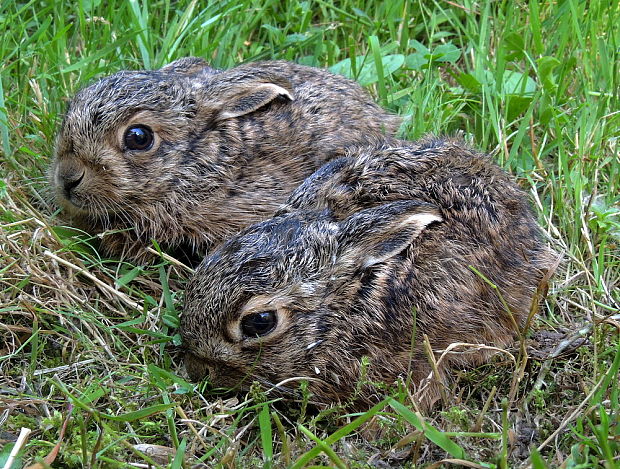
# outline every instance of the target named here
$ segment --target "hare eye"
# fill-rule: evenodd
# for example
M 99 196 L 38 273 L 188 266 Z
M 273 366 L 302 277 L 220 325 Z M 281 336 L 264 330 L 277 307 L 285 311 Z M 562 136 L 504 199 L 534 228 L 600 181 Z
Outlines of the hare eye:
M 124 135 L 124 144 L 127 149 L 134 150 L 141 150 L 143 151 L 148 150 L 152 147 L 154 140 L 154 136 L 152 130 L 148 126 L 142 125 L 128 127 Z
M 249 314 L 242 319 L 241 324 L 241 331 L 245 337 L 251 337 L 262 336 L 268 333 L 274 329 L 277 323 L 276 311 L 265 311 L 263 312 Z

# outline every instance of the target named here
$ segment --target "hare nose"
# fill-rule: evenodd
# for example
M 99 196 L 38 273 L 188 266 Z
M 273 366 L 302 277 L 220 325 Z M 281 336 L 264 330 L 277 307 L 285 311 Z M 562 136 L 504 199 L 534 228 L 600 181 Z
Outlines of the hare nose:
M 80 173 L 72 173 L 58 174 L 61 181 L 65 196 L 68 198 L 70 198 L 72 190 L 80 184 L 84 177 L 85 172 Z

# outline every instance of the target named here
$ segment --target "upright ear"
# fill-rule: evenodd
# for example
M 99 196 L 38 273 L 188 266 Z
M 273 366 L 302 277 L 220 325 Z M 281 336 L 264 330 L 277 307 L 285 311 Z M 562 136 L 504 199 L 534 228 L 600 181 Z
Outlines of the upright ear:
M 207 62 L 204 59 L 196 57 L 185 57 L 176 60 L 162 67 L 159 71 L 162 72 L 167 72 L 184 75 L 190 75 L 202 71 L 216 71 L 208 66 Z
M 273 76 L 230 76 L 225 72 L 217 75 L 216 82 L 211 84 L 207 96 L 209 107 L 215 108 L 216 112 L 214 119 L 220 121 L 245 115 L 253 112 L 277 99 L 285 99 L 290 101 L 294 99 L 292 84 L 284 78 Z
M 357 265 L 361 268 L 366 268 L 385 261 L 398 254 L 408 247 L 415 239 L 419 237 L 428 225 L 434 222 L 441 222 L 442 218 L 437 207 L 431 204 L 417 201 L 398 201 L 358 212 L 341 223 L 341 230 L 338 236 L 340 248 L 340 258 Z

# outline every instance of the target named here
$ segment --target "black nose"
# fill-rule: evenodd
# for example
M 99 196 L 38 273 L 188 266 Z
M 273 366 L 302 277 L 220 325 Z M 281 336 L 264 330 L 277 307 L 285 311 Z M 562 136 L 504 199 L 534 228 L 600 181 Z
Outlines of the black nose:
M 80 184 L 84 177 L 84 171 L 80 174 L 75 173 L 67 174 L 61 174 L 60 178 L 61 178 L 65 195 L 68 198 L 70 198 L 72 190 Z

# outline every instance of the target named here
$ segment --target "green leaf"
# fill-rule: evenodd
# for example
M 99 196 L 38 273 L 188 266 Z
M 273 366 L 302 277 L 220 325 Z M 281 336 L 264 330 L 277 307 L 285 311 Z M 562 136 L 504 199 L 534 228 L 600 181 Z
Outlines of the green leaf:
M 147 367 L 147 371 L 155 383 L 160 389 L 165 390 L 171 385 L 176 384 L 177 388 L 174 392 L 174 394 L 187 394 L 193 390 L 194 386 L 175 374 L 167 370 L 165 370 L 153 364 L 149 364 Z
M 317 448 L 321 451 L 326 454 L 333 464 L 339 469 L 346 469 L 347 467 L 345 464 L 327 442 L 322 440 L 312 433 L 311 431 L 301 424 L 298 424 L 298 429 L 317 444 Z M 301 461 L 298 459 L 291 469 L 297 469 L 306 466 L 301 464 Z
M 70 240 L 74 241 L 75 236 L 85 235 L 85 232 L 76 228 L 69 227 L 65 226 L 54 226 L 50 228 L 54 234 L 62 241 L 66 240 Z
M 542 457 L 536 448 L 537 447 L 532 447 L 531 453 L 530 457 L 533 469 L 547 469 L 547 466 L 542 458 Z
M 163 265 L 159 267 L 160 279 L 166 308 L 162 317 L 162 320 L 165 325 L 172 328 L 178 328 L 180 324 L 179 314 L 175 307 L 171 289 L 169 285 L 167 273 Z
M 178 16 L 171 22 L 168 30 L 162 44 L 161 52 L 165 52 L 165 60 L 169 61 L 174 59 L 176 50 L 183 39 L 190 31 L 190 26 L 201 17 L 203 12 L 196 14 L 194 12 L 196 6 L 197 0 L 192 0 L 184 11 L 182 15 Z M 164 65 L 161 62 L 161 57 L 158 57 L 157 67 Z
M 415 53 L 411 54 L 406 57 L 405 64 L 407 68 L 413 70 L 418 70 L 416 71 L 422 70 L 423 66 L 428 63 L 427 55 L 420 52 Z
M 160 332 L 131 327 L 123 327 L 119 328 L 127 332 L 131 333 L 147 335 L 159 339 L 171 340 L 171 337 L 166 334 Z
M 11 158 L 12 156 L 9 127 L 7 117 L 7 111 L 4 98 L 3 79 L 2 81 L 3 76 L 0 76 L 0 140 L 2 144 L 2 150 L 6 158 Z M 7 63 L 9 57 L 4 57 L 3 62 Z M 3 197 L 5 193 L 3 194 L 0 186 L 0 196 Z M 6 184 L 3 181 L 4 188 L 6 188 Z M 17 50 L 21 50 L 21 46 L 20 48 Z
M 542 54 L 544 48 L 543 43 L 541 31 L 541 18 L 539 5 L 537 0 L 529 0 L 529 11 L 530 27 L 532 35 L 533 43 L 533 47 L 536 55 Z
M 66 67 L 60 69 L 62 74 L 66 74 L 72 72 L 84 69 L 91 63 L 95 63 L 102 58 L 115 51 L 121 48 L 129 41 L 134 38 L 134 33 L 129 33 L 120 37 L 115 41 L 113 43 L 101 48 L 96 52 Z
M 130 320 L 111 326 L 110 329 L 119 328 L 117 329 L 125 330 L 126 328 L 140 324 L 144 322 L 146 318 L 145 316 L 141 316 L 141 317 Z
M 101 2 L 101 0 L 82 0 L 83 2 L 83 6 L 85 10 L 91 10 L 99 6 Z
M 383 71 L 384 77 L 391 75 L 403 65 L 405 60 L 404 55 L 399 54 L 383 56 L 381 62 L 383 66 Z M 378 76 L 376 67 L 374 62 L 365 65 L 362 69 L 358 77 L 358 81 L 363 87 L 378 82 Z
M 515 119 L 526 111 L 530 105 L 533 99 L 532 97 L 519 96 L 513 95 L 508 95 L 506 103 L 507 111 L 507 118 L 508 122 L 513 122 Z
M 388 404 L 388 399 L 385 399 L 374 406 L 366 412 L 355 418 L 352 422 L 341 428 L 325 439 L 326 440 L 300 456 L 291 468 L 292 469 L 304 468 L 311 460 L 319 455 L 321 451 L 324 451 L 326 446 L 332 445 L 341 439 L 350 434 L 381 411 Z
M 123 287 L 132 281 L 144 271 L 141 267 L 137 266 L 132 269 L 128 272 L 122 276 L 115 282 L 117 288 Z
M 181 442 L 176 450 L 175 457 L 170 465 L 170 469 L 180 469 L 183 467 L 184 457 L 186 449 L 187 444 L 187 440 L 185 437 Z
M 423 44 L 416 40 L 412 40 L 409 42 L 409 46 L 424 55 L 430 55 L 430 49 L 429 49 Z
M 352 11 L 358 16 L 364 18 L 368 20 L 370 20 L 370 18 L 367 14 L 367 13 L 360 9 L 355 7 L 352 7 Z
M 294 34 L 287 35 L 286 38 L 285 43 L 288 44 L 294 44 L 301 43 L 305 42 L 308 38 L 308 36 L 304 34 L 296 33 L 292 33 Z
M 348 78 L 353 78 L 351 63 L 351 59 L 347 58 L 329 67 L 329 70 L 333 73 L 337 74 L 342 75 Z
M 375 62 L 365 56 L 358 56 L 356 59 L 357 63 L 364 63 L 357 77 L 352 76 L 351 63 L 351 59 L 348 58 L 331 66 L 329 70 L 333 73 L 339 74 L 357 80 L 363 86 L 368 86 L 372 84 L 377 83 L 379 79 Z M 404 55 L 398 54 L 382 56 L 381 61 L 384 77 L 387 77 L 403 66 L 405 59 Z
M 461 55 L 461 51 L 455 46 L 451 43 L 442 44 L 433 49 L 432 55 L 433 61 L 438 62 L 442 62 L 455 63 L 459 59 Z
M 107 394 L 109 391 L 108 389 L 102 386 L 97 383 L 92 383 L 82 392 L 80 397 L 82 402 L 86 403 L 90 403 L 97 400 L 101 397 Z
M 540 58 L 537 60 L 538 70 L 538 75 L 542 84 L 544 89 L 549 92 L 554 92 L 557 86 L 553 72 L 557 67 L 561 65 L 561 62 L 554 57 L 546 56 Z
M 537 88 L 536 82 L 528 76 L 522 73 L 506 70 L 503 76 L 503 89 L 506 94 L 517 95 L 523 96 L 524 95 L 533 95 Z
M 172 341 L 173 345 L 178 346 L 180 346 L 182 343 L 182 339 L 181 335 L 177 333 L 172 336 Z
M 406 57 L 405 63 L 407 68 L 414 70 L 420 70 L 424 68 L 424 66 L 430 63 L 454 63 L 461 57 L 461 51 L 452 43 L 441 44 L 436 47 L 432 51 L 418 41 L 413 40 L 409 43 L 416 51 Z
M 14 443 L 9 443 L 4 445 L 0 451 L 0 467 L 4 468 L 8 460 L 9 456 L 11 452 L 14 447 Z M 23 467 L 22 459 L 21 455 L 23 451 L 19 451 L 17 458 L 14 459 L 9 469 L 15 469 Z
M 99 414 L 104 418 L 115 421 L 128 422 L 139 420 L 164 411 L 174 407 L 179 403 L 174 402 L 167 404 L 159 404 L 144 408 L 139 410 L 116 416 L 107 414 Z
M 610 385 L 615 378 L 617 380 L 620 373 L 620 343 L 619 343 L 616 350 L 614 359 L 612 363 L 611 367 L 607 372 L 605 376 L 602 384 L 599 389 L 593 397 L 591 403 L 597 404 L 602 402 L 603 396 L 607 391 Z
M 279 28 L 269 24 L 264 24 L 260 27 L 272 33 L 277 36 L 280 36 L 282 33 L 280 29 Z
M 165 325 L 174 329 L 175 329 L 179 328 L 180 324 L 180 319 L 178 314 L 174 311 L 170 312 L 165 312 L 162 317 L 162 321 Z
M 516 60 L 521 59 L 525 56 L 523 52 L 525 47 L 523 35 L 515 32 L 507 34 L 504 38 L 503 44 L 505 49 L 506 60 Z
M 55 226 L 51 228 L 52 232 L 58 237 L 58 239 L 65 248 L 71 251 L 80 253 L 94 257 L 99 257 L 95 249 L 90 243 L 97 244 L 98 240 L 94 239 L 89 235 L 83 231 L 75 228 L 64 226 Z
M 167 309 L 174 312 L 175 308 L 174 301 L 173 302 L 172 293 L 169 285 L 168 278 L 165 268 L 162 264 L 159 269 L 159 276 L 162 287 L 165 304 Z
M 90 407 L 86 401 L 80 399 L 67 389 L 67 387 L 63 383 L 54 378 L 52 380 L 60 390 L 64 394 L 68 397 L 75 406 L 100 418 L 114 421 L 129 422 L 142 419 L 169 409 L 179 404 L 176 403 L 158 404 L 135 411 L 120 415 L 112 415 L 103 413 L 94 408 Z
M 482 85 L 472 74 L 466 73 L 455 76 L 457 82 L 466 90 L 472 93 L 478 94 L 482 91 Z
M 372 35 L 368 39 L 371 50 L 373 54 L 373 63 L 377 78 L 377 89 L 380 100 L 383 105 L 387 105 L 387 89 L 385 85 L 385 80 L 386 74 L 384 70 L 383 61 L 379 40 L 377 36 Z M 360 84 L 364 79 L 360 77 Z M 365 72 L 363 68 L 361 72 Z

